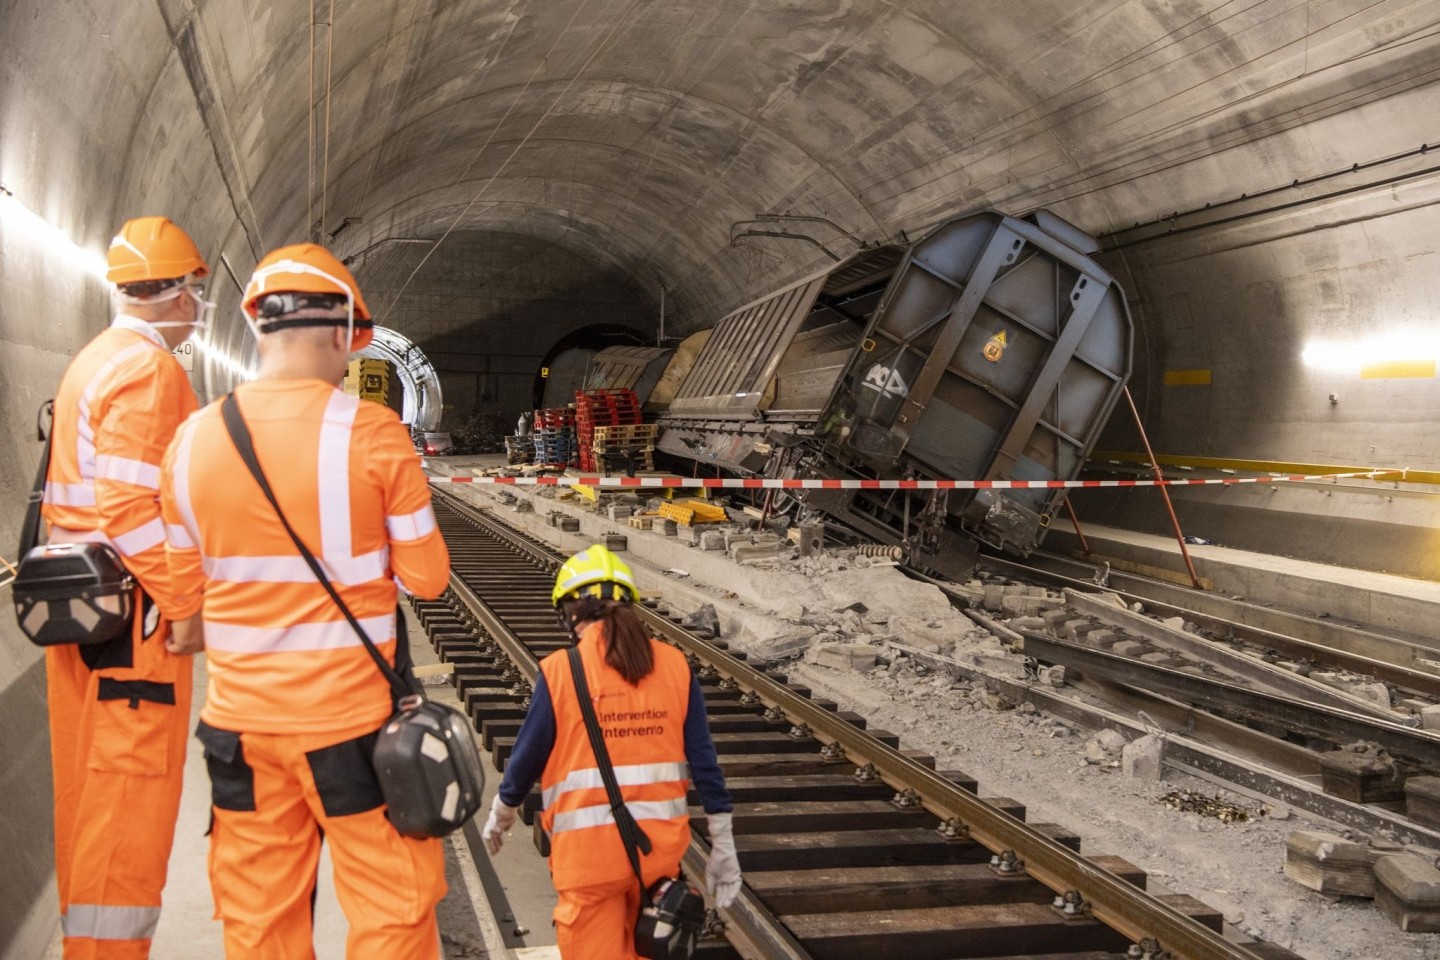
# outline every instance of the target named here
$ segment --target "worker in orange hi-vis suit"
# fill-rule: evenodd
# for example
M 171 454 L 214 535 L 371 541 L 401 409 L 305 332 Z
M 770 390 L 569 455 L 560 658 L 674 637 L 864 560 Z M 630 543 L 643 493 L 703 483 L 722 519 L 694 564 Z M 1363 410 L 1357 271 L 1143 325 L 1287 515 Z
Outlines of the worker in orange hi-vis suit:
M 202 325 L 211 308 L 199 283 L 209 269 L 189 235 L 165 217 L 144 217 L 127 222 L 109 247 L 107 272 L 117 313 L 111 325 L 75 355 L 55 397 L 52 446 L 42 509 L 51 542 L 109 541 L 138 582 L 135 621 L 129 634 L 103 644 L 46 647 L 47 692 L 55 800 L 56 872 L 66 958 L 145 958 L 157 923 L 180 797 L 191 695 L 193 651 L 199 647 L 199 620 L 178 612 L 170 582 L 158 494 L 161 459 L 179 424 L 198 406 L 189 379 L 171 352 Z
M 184 423 L 166 455 L 161 486 L 172 575 L 182 611 L 203 615 L 210 684 L 198 731 L 212 782 L 211 884 L 229 958 L 312 958 L 312 901 L 322 837 L 331 844 L 336 894 L 350 925 L 346 957 L 406 960 L 439 957 L 435 907 L 446 891 L 441 840 L 404 838 L 390 825 L 371 760 L 377 732 L 393 711 L 390 688 L 358 636 L 307 565 L 233 444 L 215 402 Z M 280 248 L 262 259 L 244 292 L 243 307 L 257 339 L 261 361 L 257 380 L 239 386 L 233 395 L 279 507 L 379 650 L 394 663 L 397 653 L 397 579 L 409 592 L 432 599 L 444 591 L 450 562 L 432 510 L 429 489 L 407 430 L 389 408 L 339 391 L 349 355 L 372 339 L 371 316 L 349 271 L 321 246 L 301 244 Z

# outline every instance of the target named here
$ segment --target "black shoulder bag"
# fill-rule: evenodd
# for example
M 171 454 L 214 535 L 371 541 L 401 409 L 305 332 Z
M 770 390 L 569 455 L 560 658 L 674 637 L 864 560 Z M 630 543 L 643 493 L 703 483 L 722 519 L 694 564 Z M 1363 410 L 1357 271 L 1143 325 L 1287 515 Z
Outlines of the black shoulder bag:
M 624 803 L 589 693 L 580 652 L 573 645 L 567 652 L 577 696 L 596 761 L 627 856 L 640 886 L 641 908 L 634 931 L 636 954 L 651 960 L 688 960 L 693 954 L 706 915 L 702 896 L 681 877 L 663 877 L 647 889 L 641 872 L 640 855 L 650 853 L 651 843 Z
M 23 523 L 12 590 L 18 626 L 35 645 L 96 644 L 112 641 L 128 633 L 134 612 L 134 580 L 115 549 L 104 542 L 40 544 L 41 509 L 53 438 L 53 426 L 48 436 L 40 423 L 48 406 L 53 414 L 53 401 L 47 401 L 37 418 L 37 429 L 45 444 Z
M 401 835 L 418 838 L 446 836 L 464 824 L 479 809 L 484 775 L 473 736 L 464 716 L 448 706 L 424 700 L 383 657 L 331 583 L 320 564 L 288 522 L 260 466 L 250 435 L 233 392 L 222 400 L 221 413 L 228 432 L 236 448 L 304 560 L 354 630 L 390 686 L 396 711 L 379 731 L 372 759 L 390 820 Z M 402 619 L 397 619 L 397 663 L 401 662 L 400 650 L 407 644 Z

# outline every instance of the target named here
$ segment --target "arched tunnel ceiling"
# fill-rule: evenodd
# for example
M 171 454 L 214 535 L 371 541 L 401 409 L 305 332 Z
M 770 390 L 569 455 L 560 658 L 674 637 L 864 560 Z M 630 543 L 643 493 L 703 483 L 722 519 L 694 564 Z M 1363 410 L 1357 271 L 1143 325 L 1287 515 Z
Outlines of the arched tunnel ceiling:
M 869 241 L 987 205 L 1015 211 L 1047 204 L 1094 232 L 1416 147 L 1433 135 L 1440 5 L 1363 0 L 1192 0 L 1185 2 L 1022 0 L 1002 4 L 923 0 L 903 4 L 873 0 L 398 0 L 392 3 L 316 0 L 313 34 L 307 4 L 281 0 L 133 0 L 129 15 L 101 0 L 54 5 L 22 0 L 0 22 L 19 59 L 6 72 L 6 101 L 41 99 L 62 118 L 55 143 L 33 144 L 40 131 L 7 130 L 0 175 L 36 196 L 54 188 L 35 181 L 47 168 L 95 185 L 93 205 L 114 184 L 114 213 L 95 208 L 60 225 L 103 237 L 115 217 L 154 207 L 174 210 L 176 192 L 194 197 L 193 218 L 212 245 L 259 255 L 266 248 L 362 218 L 334 240 L 342 256 L 393 235 L 441 236 L 464 213 L 462 228 L 536 235 L 607 263 L 652 291 L 666 283 L 677 312 L 710 312 L 756 293 L 757 272 L 789 276 L 816 262 L 812 247 L 766 240 L 764 258 L 727 247 L 731 223 L 763 211 L 825 216 Z M 79 43 L 97 45 L 93 56 L 40 59 Z M 89 148 L 84 160 L 61 157 L 75 145 Z M 48 153 L 59 165 L 32 165 Z

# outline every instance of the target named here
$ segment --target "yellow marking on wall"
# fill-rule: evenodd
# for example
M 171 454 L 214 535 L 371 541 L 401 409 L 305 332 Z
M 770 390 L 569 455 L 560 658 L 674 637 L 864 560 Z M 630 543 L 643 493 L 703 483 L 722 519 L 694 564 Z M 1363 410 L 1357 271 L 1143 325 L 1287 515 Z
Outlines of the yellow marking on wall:
M 1211 385 L 1211 369 L 1198 369 L 1194 370 L 1166 370 L 1164 377 L 1164 386 L 1182 386 Z
M 1368 365 L 1361 368 L 1360 375 L 1362 379 L 1434 378 L 1436 374 L 1436 362 L 1432 360 L 1411 360 L 1407 361 L 1390 361 Z

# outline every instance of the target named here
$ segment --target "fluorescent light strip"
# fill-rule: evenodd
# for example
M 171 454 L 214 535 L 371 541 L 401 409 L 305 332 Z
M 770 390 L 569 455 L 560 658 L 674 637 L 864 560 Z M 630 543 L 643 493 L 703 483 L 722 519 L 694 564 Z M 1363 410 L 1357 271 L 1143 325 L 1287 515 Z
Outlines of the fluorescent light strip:
M 13 230 L 57 259 L 100 281 L 104 282 L 107 269 L 106 260 L 101 253 L 81 246 L 74 242 L 65 231 L 51 224 L 40 215 L 31 210 L 7 191 L 0 189 L 0 220 L 7 232 Z

